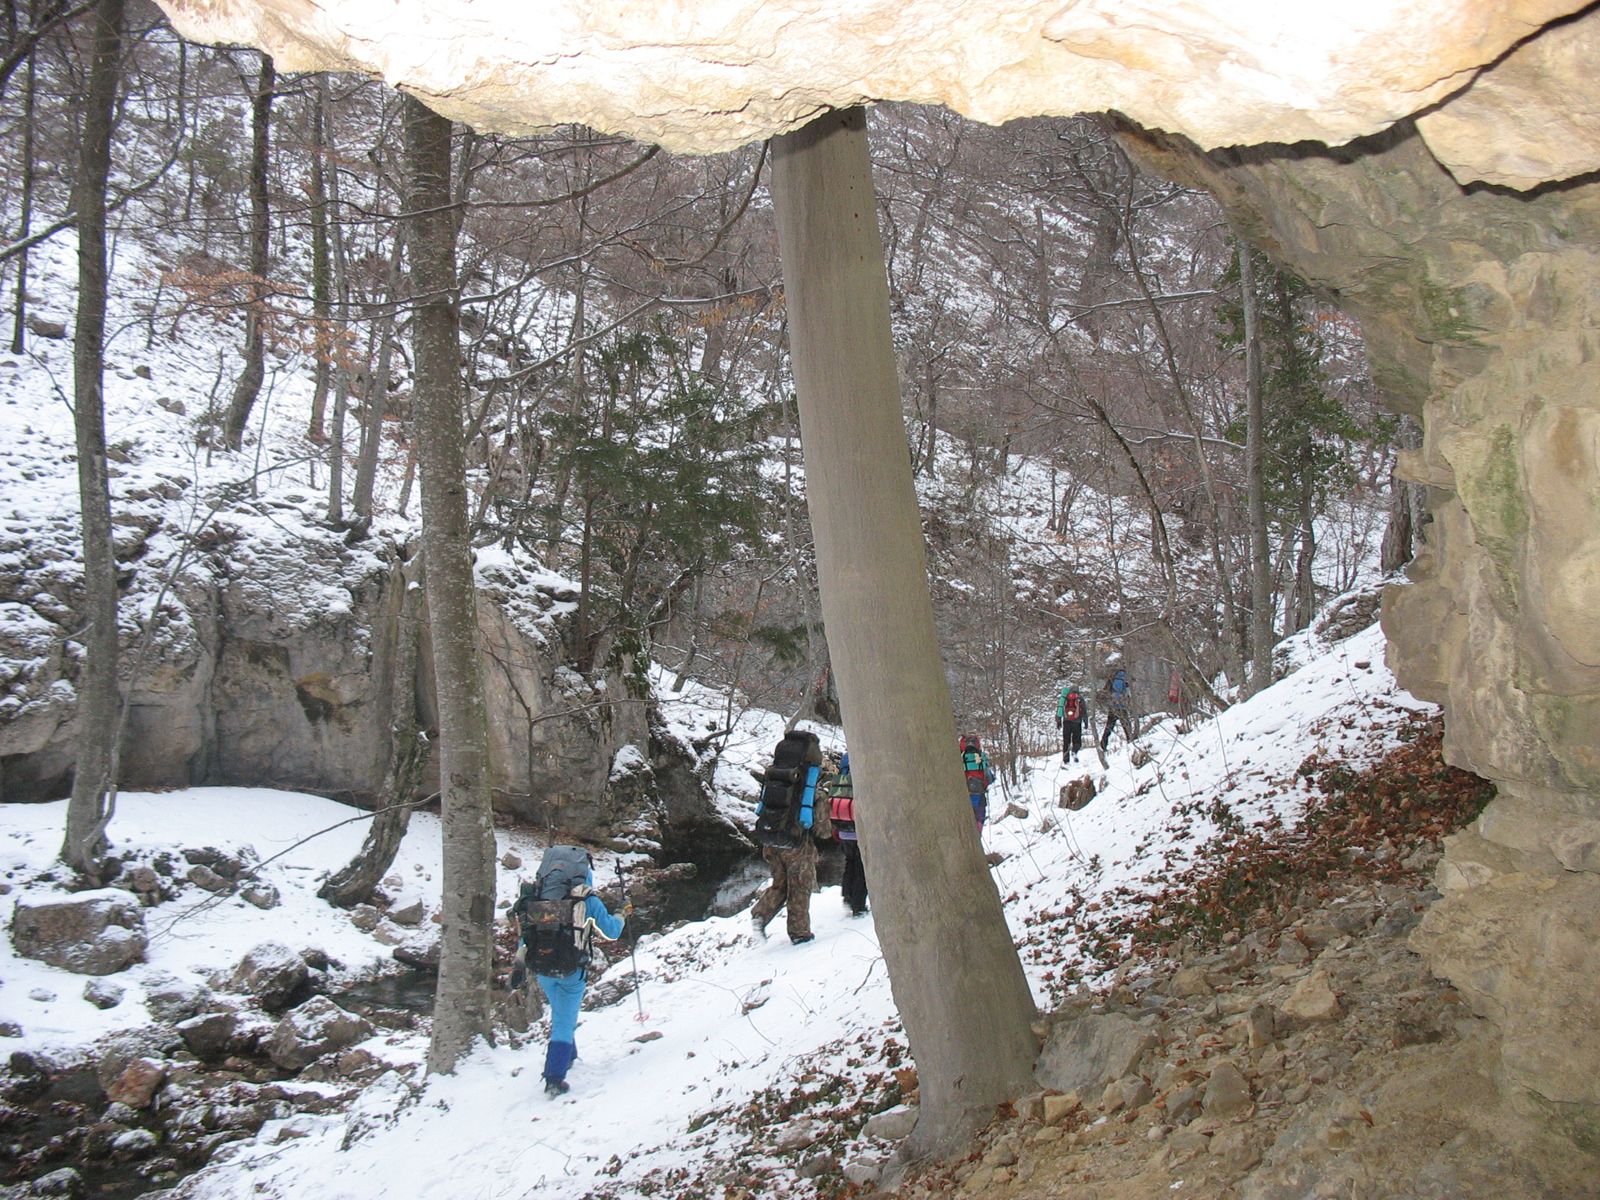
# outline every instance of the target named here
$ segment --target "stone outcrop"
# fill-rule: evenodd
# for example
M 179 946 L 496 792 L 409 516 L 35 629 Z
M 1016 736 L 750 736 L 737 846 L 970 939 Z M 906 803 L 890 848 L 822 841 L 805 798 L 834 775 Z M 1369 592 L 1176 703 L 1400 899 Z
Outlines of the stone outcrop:
M 11 941 L 17 953 L 78 974 L 102 976 L 122 971 L 143 959 L 147 943 L 142 906 L 128 892 L 108 888 L 43 899 L 20 899 L 15 908 L 11 928 Z
M 1450 840 L 1438 880 L 1447 896 L 1424 919 L 1417 943 L 1483 1014 L 1505 1021 L 1503 1055 L 1507 1078 L 1541 1103 L 1596 1105 L 1597 1096 L 1578 1097 L 1568 1072 L 1540 1047 L 1560 1045 L 1592 994 L 1571 956 L 1592 940 L 1600 908 L 1591 887 L 1600 833 L 1600 537 L 1600 211 L 1600 183 L 1584 181 L 1526 196 L 1458 184 L 1408 122 L 1379 137 L 1339 149 L 1274 146 L 1204 153 L 1179 139 L 1128 129 L 1124 139 L 1147 166 L 1214 191 L 1245 236 L 1331 295 L 1363 325 L 1373 372 L 1395 408 L 1423 420 L 1423 446 L 1401 454 L 1398 474 L 1427 486 L 1430 522 L 1408 583 L 1388 588 L 1382 610 L 1390 663 L 1404 687 L 1446 707 L 1445 758 L 1496 782 L 1500 793 L 1471 829 Z
M 129 789 L 218 784 L 301 789 L 368 805 L 376 798 L 388 764 L 400 637 L 419 636 L 418 710 L 424 726 L 435 722 L 425 630 L 400 619 L 406 548 L 378 536 L 351 550 L 325 530 L 307 527 L 271 538 L 239 536 L 222 515 L 209 527 L 217 549 L 181 575 L 143 671 L 131 678 L 136 654 L 123 655 L 132 702 L 122 758 L 122 787 Z M 714 813 L 691 751 L 667 744 L 651 725 L 643 658 L 617 650 L 603 657 L 610 665 L 587 679 L 567 665 L 566 633 L 577 595 L 558 578 L 530 570 L 505 555 L 486 553 L 478 565 L 479 623 L 489 714 L 491 769 L 497 807 L 544 828 L 649 851 L 670 845 L 679 858 L 705 859 L 698 848 L 709 836 L 712 856 L 742 840 Z M 33 800 L 64 796 L 69 786 L 75 723 L 76 656 L 63 650 L 76 623 L 71 587 L 51 575 L 64 540 L 18 548 L 20 570 L 0 574 L 0 683 L 11 683 L 0 699 L 0 799 Z M 188 851 L 190 881 L 215 892 L 233 887 L 245 863 Z M 162 528 L 163 496 L 119 503 L 152 530 Z M 612 768 L 629 745 L 646 765 L 643 776 L 618 776 Z M 272 890 L 246 883 L 244 897 L 264 908 L 278 902 Z M 141 554 L 139 579 L 157 580 L 165 566 L 152 554 Z M 419 783 L 421 795 L 436 791 L 436 768 L 428 768 Z
M 862 0 L 846 9 L 820 8 L 803 0 L 730 0 L 721 4 L 557 1 L 533 7 L 510 0 L 406 0 L 377 7 L 339 0 L 160 0 L 179 32 L 200 41 L 253 44 L 271 52 L 282 70 L 344 70 L 376 76 L 413 92 L 451 118 L 516 134 L 572 121 L 686 152 L 716 152 L 795 128 L 826 108 L 884 99 L 939 104 L 992 124 L 1023 116 L 1115 109 L 1149 126 L 1185 133 L 1206 146 L 1309 139 L 1337 142 L 1372 132 L 1451 95 L 1482 67 L 1546 23 L 1581 8 L 1577 0 L 1423 0 L 1397 5 L 1240 5 L 1230 0 L 1074 0 L 999 4 L 991 0 Z M 1516 129 L 1491 121 L 1482 136 L 1516 139 Z

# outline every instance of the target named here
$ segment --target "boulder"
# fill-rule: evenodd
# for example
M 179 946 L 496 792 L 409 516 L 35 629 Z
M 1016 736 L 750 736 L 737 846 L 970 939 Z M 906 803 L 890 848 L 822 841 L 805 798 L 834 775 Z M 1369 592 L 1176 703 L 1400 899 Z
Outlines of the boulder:
M 419 969 L 438 969 L 441 950 L 439 939 L 436 937 L 424 944 L 410 943 L 397 946 L 390 952 L 394 959 L 409 966 Z
M 226 891 L 232 886 L 231 881 L 225 878 L 208 866 L 201 864 L 196 864 L 190 868 L 186 875 L 189 881 L 202 889 L 215 893 Z
M 1153 1030 L 1120 1014 L 1089 1014 L 1053 1025 L 1036 1067 L 1035 1078 L 1041 1087 L 1060 1092 L 1085 1091 L 1132 1073 L 1141 1055 L 1157 1043 Z
M 235 970 L 229 983 L 231 989 L 254 997 L 264 1010 L 273 1011 L 284 1008 L 307 979 L 308 968 L 304 960 L 282 943 L 266 942 L 258 945 L 247 954 Z
M 382 915 L 373 905 L 363 904 L 351 909 L 350 918 L 351 924 L 361 931 L 370 933 L 377 927 Z
M 1214 990 L 1203 967 L 1197 966 L 1180 969 L 1168 983 L 1165 989 L 1167 995 L 1176 998 L 1183 998 L 1214 995 Z
M 1325 971 L 1319 968 L 1298 983 L 1281 1010 L 1283 1015 L 1293 1020 L 1312 1022 L 1332 1021 L 1342 1016 L 1342 1009 Z
M 1047 1125 L 1057 1124 L 1080 1106 L 1080 1099 L 1076 1093 L 1065 1095 L 1046 1095 L 1043 1099 L 1041 1107 L 1043 1121 Z
M 327 997 L 316 996 L 284 1015 L 275 1030 L 267 1047 L 267 1053 L 275 1065 L 287 1070 L 300 1070 L 324 1054 L 352 1046 L 371 1036 L 375 1028 L 366 1019 L 342 1009 Z
M 1201 1090 L 1198 1086 L 1190 1085 L 1178 1089 L 1167 1097 L 1164 1104 L 1167 1121 L 1174 1125 L 1185 1125 L 1199 1113 L 1202 1100 Z
M 877 1184 L 882 1177 L 883 1165 L 878 1159 L 862 1156 L 853 1159 L 843 1166 L 842 1173 L 847 1182 L 864 1191 Z
M 281 902 L 280 893 L 274 885 L 258 882 L 245 885 L 240 892 L 243 899 L 259 909 L 267 910 L 277 907 Z
M 240 1023 L 239 1013 L 231 1011 L 214 1011 L 177 1023 L 177 1031 L 190 1051 L 202 1059 L 211 1059 L 220 1057 L 229 1050 Z
M 886 1141 L 900 1141 L 909 1136 L 915 1127 L 920 1111 L 918 1106 L 900 1105 L 877 1114 L 867 1120 L 862 1129 L 863 1135 Z
M 388 918 L 397 925 L 408 927 L 414 927 L 421 924 L 426 914 L 425 905 L 421 898 L 413 896 L 403 896 L 398 898 L 387 914 Z
M 98 1046 L 99 1056 L 95 1064 L 96 1077 L 102 1089 L 108 1092 L 131 1063 L 142 1058 L 157 1060 L 182 1046 L 181 1039 L 159 1026 L 152 1026 L 125 1033 L 110 1039 Z
M 110 1102 L 123 1104 L 134 1109 L 146 1108 L 165 1079 L 167 1068 L 164 1062 L 148 1058 L 137 1058 L 128 1064 L 106 1090 Z
M 97 1008 L 104 1010 L 115 1007 L 122 1001 L 126 989 L 119 984 L 97 978 L 86 983 L 82 998 Z
M 205 984 L 192 980 L 184 980 L 166 971 L 148 971 L 142 979 L 147 1009 L 155 1019 L 171 1024 L 182 1022 L 202 1012 L 212 1001 L 212 992 Z
M 11 925 L 12 944 L 19 954 L 79 974 L 102 976 L 118 972 L 143 960 L 147 944 L 142 907 L 123 889 L 107 888 L 42 899 L 18 900 Z
M 790 1124 L 776 1140 L 775 1147 L 779 1152 L 797 1151 L 808 1147 L 817 1140 L 822 1132 L 811 1119 L 801 1119 Z
M 1230 1063 L 1223 1063 L 1212 1071 L 1205 1088 L 1202 1101 L 1203 1111 L 1209 1116 L 1225 1119 L 1240 1115 L 1252 1107 L 1253 1100 L 1249 1083 L 1237 1067 Z
M 835 1155 L 828 1153 L 820 1153 L 806 1158 L 796 1169 L 797 1176 L 803 1179 L 813 1179 L 826 1175 L 839 1173 L 839 1160 Z

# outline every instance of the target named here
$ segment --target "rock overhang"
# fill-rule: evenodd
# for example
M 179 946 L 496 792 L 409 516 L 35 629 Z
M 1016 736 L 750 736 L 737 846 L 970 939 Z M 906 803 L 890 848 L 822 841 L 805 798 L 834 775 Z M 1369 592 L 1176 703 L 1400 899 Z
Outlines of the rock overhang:
M 1588 142 L 1582 80 L 1566 83 L 1565 126 L 1547 111 L 1532 148 L 1507 112 L 1545 73 L 1582 60 L 1580 52 L 1512 54 L 1546 27 L 1584 8 L 1577 0 L 1350 0 L 1340 5 L 1289 5 L 1274 0 L 851 0 L 338 0 L 158 0 L 180 33 L 197 41 L 252 44 L 272 54 L 281 70 L 335 70 L 373 75 L 418 96 L 440 112 L 486 131 L 520 134 L 573 122 L 691 155 L 725 151 L 799 126 L 827 107 L 886 100 L 938 104 L 983 122 L 1114 109 L 1145 126 L 1182 134 L 1203 147 L 1314 140 L 1337 145 L 1475 92 L 1463 115 L 1436 124 L 1446 163 L 1467 177 L 1517 187 L 1600 165 L 1600 153 L 1549 153 L 1550 147 L 1575 135 Z M 1495 91 L 1473 85 L 1484 67 L 1516 57 L 1513 86 Z

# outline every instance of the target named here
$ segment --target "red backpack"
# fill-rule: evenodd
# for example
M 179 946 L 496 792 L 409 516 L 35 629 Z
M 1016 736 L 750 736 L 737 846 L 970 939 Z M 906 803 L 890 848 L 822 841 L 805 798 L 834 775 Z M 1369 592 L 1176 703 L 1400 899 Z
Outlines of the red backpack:
M 1071 691 L 1065 698 L 1063 713 L 1066 721 L 1077 721 L 1082 719 L 1082 708 L 1081 699 L 1076 691 Z

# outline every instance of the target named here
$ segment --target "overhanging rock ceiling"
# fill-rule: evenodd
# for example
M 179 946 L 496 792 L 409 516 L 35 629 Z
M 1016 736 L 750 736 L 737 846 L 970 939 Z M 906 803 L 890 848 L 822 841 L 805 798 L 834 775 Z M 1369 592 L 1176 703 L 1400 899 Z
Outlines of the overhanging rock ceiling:
M 1437 104 L 1471 84 L 1479 71 L 1550 23 L 1583 7 L 1574 0 L 1343 0 L 1338 4 L 1276 0 L 1021 0 L 310 0 L 158 0 L 180 32 L 194 41 L 248 43 L 271 52 L 281 70 L 335 70 L 371 74 L 412 92 L 445 114 L 485 130 L 519 133 L 571 122 L 693 154 L 723 151 L 798 126 L 825 107 L 887 99 L 942 105 L 982 121 L 1116 109 L 1146 126 L 1184 134 L 1203 146 L 1310 140 L 1339 144 Z M 1586 132 L 1588 150 L 1559 149 L 1574 127 L 1570 96 L 1550 108 L 1528 147 L 1506 111 L 1544 71 L 1580 66 L 1580 53 L 1522 55 L 1517 84 L 1488 96 L 1481 87 L 1467 114 L 1431 134 L 1460 176 L 1525 187 L 1538 172 L 1592 169 L 1593 131 Z M 1586 71 L 1567 90 L 1589 91 Z

